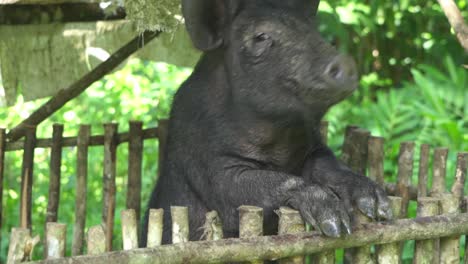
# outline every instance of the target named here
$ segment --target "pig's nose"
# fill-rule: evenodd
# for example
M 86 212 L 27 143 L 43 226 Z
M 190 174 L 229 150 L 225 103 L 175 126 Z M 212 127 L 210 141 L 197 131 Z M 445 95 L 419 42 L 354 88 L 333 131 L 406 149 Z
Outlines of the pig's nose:
M 329 79 L 334 81 L 338 84 L 353 84 L 357 82 L 358 78 L 357 70 L 356 69 L 356 65 L 354 61 L 351 57 L 342 55 L 338 55 L 329 63 L 325 69 L 324 73 Z

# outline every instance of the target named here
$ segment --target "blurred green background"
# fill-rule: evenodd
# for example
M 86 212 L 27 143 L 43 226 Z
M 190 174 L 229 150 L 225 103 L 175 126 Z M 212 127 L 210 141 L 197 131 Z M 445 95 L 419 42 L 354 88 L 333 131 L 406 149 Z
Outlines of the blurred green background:
M 416 141 L 415 170 L 412 182 L 416 182 L 419 150 L 420 143 L 428 143 L 433 147 L 443 146 L 449 148 L 448 185 L 453 182 L 457 152 L 468 151 L 468 85 L 467 56 L 458 43 L 437 1 L 407 0 L 400 1 L 332 0 L 321 2 L 319 15 L 320 23 L 319 28 L 323 36 L 342 51 L 353 56 L 357 62 L 362 77 L 359 90 L 351 97 L 333 108 L 326 117 L 330 124 L 330 146 L 339 154 L 344 129 L 347 124 L 354 124 L 370 130 L 372 134 L 385 137 L 385 175 L 387 181 L 395 181 L 397 169 L 397 156 L 400 142 Z M 66 105 L 38 128 L 38 138 L 51 137 L 53 123 L 65 123 L 65 136 L 76 136 L 80 124 L 91 124 L 93 134 L 103 134 L 103 123 L 114 122 L 119 123 L 119 131 L 127 131 L 130 119 L 144 121 L 145 128 L 158 125 L 158 120 L 168 117 L 172 98 L 178 87 L 191 73 L 191 69 L 166 64 L 133 59 L 129 61 L 123 68 L 92 85 L 87 91 Z M 7 152 L 5 165 L 3 226 L 1 232 L 0 260 L 5 261 L 10 229 L 19 224 L 19 198 L 22 151 Z M 49 165 L 49 150 L 36 149 L 35 158 L 33 196 L 33 232 L 42 234 L 47 206 Z M 71 241 L 74 220 L 76 148 L 63 148 L 62 182 L 59 221 L 68 224 L 68 242 Z M 88 190 L 87 227 L 99 224 L 101 220 L 103 153 L 102 147 L 90 147 Z M 117 178 L 117 207 L 114 245 L 117 249 L 121 247 L 119 214 L 125 204 L 128 144 L 123 144 L 118 147 Z M 146 140 L 143 162 L 143 181 L 142 200 L 145 204 L 156 180 L 158 151 L 158 140 Z M 18 97 L 18 103 L 12 107 L 0 109 L 0 126 L 11 129 L 48 99 L 25 103 Z M 468 6 L 466 0 L 456 1 L 464 17 L 468 18 Z M 405 262 L 411 263 L 411 243 L 404 250 Z M 415 207 L 413 203 L 409 214 L 415 215 Z M 36 258 L 41 254 L 42 248 L 36 248 Z

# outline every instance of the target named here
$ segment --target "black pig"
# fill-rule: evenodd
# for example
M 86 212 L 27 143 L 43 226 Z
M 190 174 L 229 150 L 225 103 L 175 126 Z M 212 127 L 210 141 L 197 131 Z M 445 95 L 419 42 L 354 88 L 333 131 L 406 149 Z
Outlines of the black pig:
M 278 220 L 273 211 L 281 206 L 289 206 L 298 210 L 306 221 L 328 236 L 336 237 L 345 232 L 350 234 L 350 213 L 355 207 L 372 218 L 387 219 L 391 217 L 388 199 L 383 190 L 367 178 L 353 172 L 339 161 L 322 141 L 319 133 L 320 121 L 329 108 L 351 94 L 357 86 L 358 78 L 353 61 L 341 55 L 320 37 L 314 26 L 315 15 L 319 0 L 182 0 L 182 7 L 188 31 L 195 46 L 204 52 L 193 73 L 176 94 L 170 118 L 168 139 L 159 180 L 149 202 L 149 208 L 162 208 L 166 210 L 163 243 L 171 243 L 169 206 L 188 206 L 190 215 L 190 240 L 197 240 L 201 238 L 205 212 L 216 209 L 222 219 L 225 235 L 229 237 L 238 235 L 238 206 L 252 205 L 264 208 L 266 234 L 274 232 Z

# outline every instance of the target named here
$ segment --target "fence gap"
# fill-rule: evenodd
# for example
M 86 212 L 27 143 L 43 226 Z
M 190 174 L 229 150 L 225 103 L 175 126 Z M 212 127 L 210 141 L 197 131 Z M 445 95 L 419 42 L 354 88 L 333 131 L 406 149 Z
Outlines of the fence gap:
M 428 195 L 427 189 L 428 177 L 429 161 L 430 145 L 428 144 L 422 144 L 420 148 L 419 170 L 418 171 L 418 197 L 427 197 Z
M 118 125 L 114 123 L 104 124 L 105 135 L 104 133 L 104 160 L 103 183 L 103 197 L 102 220 L 104 229 L 106 236 L 106 251 L 112 251 L 112 249 L 115 209 L 116 197 L 115 198 L 116 191 L 116 162 L 117 140 L 117 135 Z
M 189 220 L 188 209 L 187 207 L 173 206 L 171 208 L 172 231 L 172 243 L 175 244 L 180 243 L 184 243 L 189 241 Z
M 45 257 L 46 259 L 50 259 L 61 258 L 65 257 L 66 245 L 66 225 L 57 223 L 50 222 L 46 224 L 46 241 L 47 249 Z
M 126 209 L 134 209 L 136 213 L 136 220 L 140 219 L 141 205 L 141 193 L 142 161 L 144 141 L 143 140 L 143 123 L 138 121 L 131 121 L 129 125 L 130 129 L 129 128 L 128 161 L 128 173 L 127 194 Z
M 21 193 L 20 197 L 21 201 L 20 210 L 20 227 L 25 228 L 31 229 L 32 197 L 33 176 L 34 160 L 34 154 L 36 142 L 36 127 L 27 127 L 25 132 L 26 132 L 24 144 L 23 160 L 21 178 Z
M 91 125 L 81 125 L 79 129 L 77 141 L 77 158 L 76 191 L 75 214 L 75 223 L 73 231 L 72 250 L 72 256 L 80 255 L 83 253 L 84 237 L 84 231 L 86 220 L 87 194 L 88 161 L 88 155 L 89 143 L 91 132 Z
M 164 210 L 162 209 L 150 209 L 149 212 L 148 225 L 147 246 L 148 247 L 155 247 L 161 245 L 162 241 L 163 229 L 163 220 Z
M 123 250 L 129 250 L 138 248 L 137 224 L 137 220 L 136 211 L 133 209 L 122 210 L 121 215 L 122 238 L 123 242 Z

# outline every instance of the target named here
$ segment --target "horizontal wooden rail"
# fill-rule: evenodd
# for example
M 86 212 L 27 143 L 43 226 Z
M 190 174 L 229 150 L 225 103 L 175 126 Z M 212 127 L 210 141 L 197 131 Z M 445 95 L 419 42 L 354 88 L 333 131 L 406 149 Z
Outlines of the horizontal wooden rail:
M 151 248 L 107 253 L 95 256 L 83 256 L 42 261 L 30 262 L 36 264 L 70 264 L 74 263 L 93 264 L 104 264 L 111 263 L 115 264 L 132 263 L 147 264 L 163 263 L 167 264 L 178 263 L 206 263 L 239 262 L 266 259 L 276 259 L 317 253 L 338 248 L 348 248 L 374 244 L 393 243 L 408 240 L 414 240 L 435 239 L 440 237 L 457 236 L 468 233 L 468 213 L 463 213 L 411 219 L 398 220 L 393 223 L 377 223 L 365 224 L 351 235 L 340 238 L 327 238 L 315 233 L 309 233 L 264 237 L 258 237 L 239 239 L 229 239 L 218 241 L 188 242 Z
M 158 127 L 143 129 L 143 140 L 148 139 L 159 138 L 159 130 Z M 23 150 L 24 146 L 24 140 L 13 142 L 8 142 L 7 141 L 5 151 L 12 151 Z M 44 138 L 42 139 L 37 139 L 36 148 L 51 148 L 53 144 L 53 138 Z M 90 137 L 89 146 L 100 146 L 104 145 L 104 135 L 96 135 Z M 77 146 L 77 137 L 63 137 L 63 147 L 70 147 Z M 117 143 L 119 144 L 129 142 L 130 136 L 129 131 L 124 133 L 119 133 L 117 136 Z

